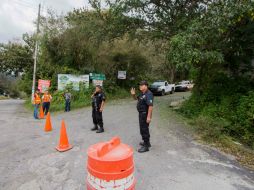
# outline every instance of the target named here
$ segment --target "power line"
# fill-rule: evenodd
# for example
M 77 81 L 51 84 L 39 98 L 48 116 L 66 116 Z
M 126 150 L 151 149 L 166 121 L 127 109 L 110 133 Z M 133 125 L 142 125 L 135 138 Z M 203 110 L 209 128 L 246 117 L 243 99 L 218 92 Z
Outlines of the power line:
M 37 7 L 37 3 L 33 3 L 32 1 L 23 0 L 19 0 L 19 1 L 32 5 Z
M 36 9 L 37 6 L 34 4 L 30 4 L 32 3 L 25 2 L 21 0 L 10 0 L 14 3 L 25 7 L 30 8 Z
M 35 10 L 36 8 L 37 10 L 37 6 L 33 5 L 35 4 L 24 3 L 24 1 L 12 0 L 11 0 L 13 4 L 14 2 L 14 4 L 18 6 L 15 8 L 21 8 L 23 11 L 23 8 L 28 8 L 30 12 L 30 9 L 35 17 L 37 14 Z M 48 13 L 44 10 L 42 10 L 41 13 L 46 15 Z
M 32 10 L 33 14 L 36 15 L 37 15 L 36 11 L 35 10 L 37 9 L 37 5 L 30 3 L 26 2 L 23 0 L 11 0 L 12 2 L 20 7 L 24 7 L 30 9 L 28 10 Z M 46 11 L 42 10 L 41 13 L 46 14 Z
M 34 7 L 30 7 L 26 5 L 20 3 L 12 0 L 12 2 L 16 5 L 18 5 L 14 7 L 23 11 L 25 7 L 26 8 L 30 10 L 28 11 L 31 12 L 35 17 L 36 15 L 35 8 Z
M 12 0 L 12 4 L 13 3 L 20 6 L 31 9 L 35 9 L 36 8 L 31 5 L 25 4 L 21 2 L 13 0 Z
M 46 16 L 48 14 L 47 11 L 46 5 L 44 0 L 41 7 L 41 14 L 42 12 L 43 16 Z

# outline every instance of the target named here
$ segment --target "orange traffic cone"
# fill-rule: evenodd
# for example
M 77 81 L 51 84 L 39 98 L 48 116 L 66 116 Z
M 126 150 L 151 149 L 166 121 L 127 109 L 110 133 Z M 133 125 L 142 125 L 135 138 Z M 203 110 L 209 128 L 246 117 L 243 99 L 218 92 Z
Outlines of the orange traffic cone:
M 39 117 L 40 119 L 44 119 L 44 115 L 43 108 L 44 107 L 40 106 L 40 110 Z
M 69 144 L 68 139 L 68 138 L 67 134 L 64 120 L 62 120 L 61 127 L 60 135 L 59 144 L 56 148 L 56 150 L 59 150 L 57 151 L 62 152 L 70 150 L 72 147 L 73 149 L 73 146 Z
M 52 126 L 51 121 L 50 114 L 49 111 L 46 117 L 46 121 L 44 131 L 47 132 L 52 131 Z

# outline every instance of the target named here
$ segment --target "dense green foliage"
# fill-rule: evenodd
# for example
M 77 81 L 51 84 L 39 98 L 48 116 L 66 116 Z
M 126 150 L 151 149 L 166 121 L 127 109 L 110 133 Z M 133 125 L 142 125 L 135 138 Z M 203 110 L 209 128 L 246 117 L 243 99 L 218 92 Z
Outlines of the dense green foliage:
M 254 113 L 252 108 L 254 104 L 252 98 L 254 88 L 253 73 L 253 66 L 252 62 L 254 55 L 254 51 L 253 47 L 254 43 L 254 9 L 253 4 L 248 1 L 237 2 L 235 1 L 227 1 L 212 4 L 207 11 L 205 17 L 191 22 L 190 26 L 184 31 L 174 36 L 170 41 L 171 45 L 169 53 L 169 56 L 175 64 L 187 64 L 194 68 L 195 86 L 192 98 L 182 107 L 182 112 L 200 121 L 200 117 L 204 117 L 208 118 L 210 127 L 218 130 L 218 134 L 227 134 L 239 140 L 250 147 L 254 147 L 254 126 L 253 117 Z
M 32 65 L 33 61 L 32 56 L 32 51 L 28 45 L 24 45 L 16 42 L 12 43 L 4 44 L 0 44 L 0 94 L 7 94 L 11 96 L 12 97 L 16 97 L 23 96 L 23 94 L 19 91 L 18 87 L 18 83 L 20 78 L 19 75 L 32 69 Z
M 0 44 L 0 71 L 4 73 L 11 74 L 18 76 L 19 71 L 20 72 L 24 72 L 30 69 L 32 65 L 33 60 L 32 57 L 32 52 L 29 46 L 20 44 L 18 43 L 9 43 L 7 44 Z
M 57 73 L 82 74 L 92 72 L 106 74 L 105 88 L 109 94 L 115 94 L 121 89 L 126 89 L 136 84 L 138 80 L 145 79 L 151 80 L 164 79 L 174 82 L 184 79 L 192 79 L 195 84 L 191 98 L 184 104 L 180 111 L 195 120 L 199 130 L 204 133 L 206 138 L 219 138 L 222 133 L 240 141 L 246 145 L 254 148 L 254 108 L 253 96 L 254 88 L 254 75 L 253 70 L 254 48 L 254 2 L 250 0 L 217 0 L 213 1 L 201 0 L 164 1 L 160 0 L 106 0 L 106 7 L 102 8 L 101 1 L 95 0 L 89 0 L 90 4 L 94 9 L 90 10 L 82 9 L 74 10 L 65 15 L 57 15 L 50 10 L 48 16 L 41 20 L 40 47 L 37 78 L 50 79 L 52 83 L 52 93 L 57 89 Z M 2 45 L 0 50 L 1 72 L 24 72 L 19 86 L 23 91 L 30 93 L 32 74 L 31 60 L 34 47 L 34 36 L 24 35 L 25 45 L 10 44 Z M 127 80 L 117 80 L 117 70 L 127 70 Z M 81 97 L 87 101 L 89 92 L 83 90 L 79 92 L 73 92 L 75 97 Z M 62 100 L 59 92 L 55 92 L 55 103 L 59 105 Z M 79 98 L 74 100 L 79 104 Z M 28 61 L 24 62 L 24 56 Z
M 166 41 L 164 48 L 166 57 L 166 61 L 160 66 L 166 70 L 173 80 L 176 80 L 179 72 L 184 76 L 190 77 L 194 80 L 195 84 L 192 97 L 185 104 L 181 110 L 186 115 L 195 119 L 197 124 L 204 133 L 206 138 L 210 136 L 213 140 L 221 135 L 225 134 L 237 139 L 250 147 L 254 147 L 254 141 L 253 104 L 251 95 L 254 89 L 253 81 L 254 37 L 254 2 L 249 0 L 240 1 L 236 0 L 214 1 L 192 1 L 188 0 L 180 1 L 137 1 L 135 0 L 113 1 L 108 0 L 109 12 L 120 20 L 127 16 L 140 20 L 135 29 L 137 38 L 141 34 L 143 38 Z M 94 6 L 100 13 L 104 12 L 100 8 L 97 0 L 94 0 Z M 114 19 L 108 18 L 108 22 L 114 25 Z
M 3 74 L 0 74 L 0 95 L 2 95 L 9 96 L 14 98 L 19 97 L 23 97 L 26 95 L 22 93 L 18 90 L 18 84 L 19 80 L 15 79 L 14 77 Z

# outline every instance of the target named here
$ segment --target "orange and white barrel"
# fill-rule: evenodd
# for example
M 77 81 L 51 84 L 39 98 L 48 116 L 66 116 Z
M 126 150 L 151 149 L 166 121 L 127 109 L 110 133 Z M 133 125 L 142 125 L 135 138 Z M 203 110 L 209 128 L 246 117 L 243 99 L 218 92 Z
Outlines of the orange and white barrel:
M 94 145 L 90 146 L 87 152 L 88 155 L 87 168 L 88 173 L 87 178 L 87 190 L 135 190 L 135 183 L 136 183 L 134 175 L 133 149 L 129 146 L 121 143 L 120 138 L 114 137 L 111 141 L 99 143 Z

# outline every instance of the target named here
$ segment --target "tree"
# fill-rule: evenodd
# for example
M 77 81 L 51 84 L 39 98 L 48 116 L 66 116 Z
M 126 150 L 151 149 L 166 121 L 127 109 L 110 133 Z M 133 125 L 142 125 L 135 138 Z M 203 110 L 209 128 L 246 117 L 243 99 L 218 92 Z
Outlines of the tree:
M 252 96 L 254 88 L 254 83 L 253 79 L 254 73 L 254 68 L 252 63 L 254 56 L 254 37 L 253 33 L 254 29 L 254 3 L 250 1 L 220 1 L 212 3 L 207 9 L 207 11 L 202 18 L 192 21 L 186 30 L 172 37 L 170 41 L 170 48 L 168 52 L 168 57 L 170 62 L 178 66 L 182 66 L 187 65 L 193 68 L 194 79 L 195 85 L 193 94 L 190 100 L 186 104 L 185 111 L 194 116 L 211 117 L 215 122 L 219 122 L 220 131 L 238 139 L 245 144 L 254 147 L 253 140 L 254 135 L 253 128 L 253 104 Z
M 196 88 L 198 92 L 202 94 L 203 89 L 207 84 L 209 80 L 217 76 L 218 72 L 222 72 L 232 78 L 238 78 L 242 72 L 242 77 L 248 73 L 251 65 L 251 61 L 254 57 L 253 44 L 254 44 L 253 37 L 253 32 L 254 26 L 252 13 L 253 7 L 248 1 L 240 2 L 224 1 L 226 2 L 221 2 L 215 3 L 209 6 L 207 11 L 203 18 L 194 20 L 189 26 L 186 31 L 180 33 L 172 37 L 170 41 L 170 48 L 168 54 L 169 61 L 178 66 L 190 65 L 192 67 L 196 68 L 197 75 L 196 76 Z
M 111 36 L 118 37 L 127 33 L 133 38 L 146 41 L 149 40 L 156 44 L 158 49 L 166 52 L 169 47 L 168 40 L 176 34 L 186 29 L 191 21 L 200 17 L 205 11 L 210 1 L 204 0 L 200 0 L 194 1 L 190 0 L 174 1 L 148 0 L 149 1 L 137 0 L 120 0 L 116 1 L 112 0 L 107 0 L 108 10 L 106 18 L 102 16 L 107 23 L 109 33 L 116 34 Z M 187 73 L 185 68 L 179 68 L 166 59 L 166 54 L 164 54 L 165 61 L 161 63 L 156 63 L 159 65 L 156 70 L 161 72 L 164 77 L 172 82 L 176 79 L 175 74 L 185 75 Z M 101 8 L 100 0 L 90 0 L 91 5 L 96 9 L 99 15 L 104 15 L 105 10 Z M 159 48 L 157 41 L 159 40 L 162 42 Z
M 206 0 L 197 0 L 195 1 L 191 0 L 173 1 L 151 0 L 120 0 L 116 1 L 112 0 L 106 0 L 107 4 L 109 7 L 109 16 L 107 17 L 108 23 L 111 23 L 118 28 L 119 25 L 127 31 L 131 28 L 137 30 L 141 29 L 149 32 L 153 37 L 158 38 L 168 39 L 179 31 L 186 29 L 186 28 L 191 20 L 201 16 L 201 14 L 205 12 L 207 5 L 210 1 Z M 96 0 L 90 0 L 91 5 L 101 14 L 102 12 L 100 1 Z M 131 22 L 123 22 L 128 19 Z
M 24 72 L 32 67 L 33 60 L 32 55 L 33 54 L 31 50 L 28 46 L 17 43 L 13 43 L 9 42 L 8 44 L 0 44 L 0 72 L 8 74 L 12 74 L 16 76 L 18 76 L 18 74 Z

